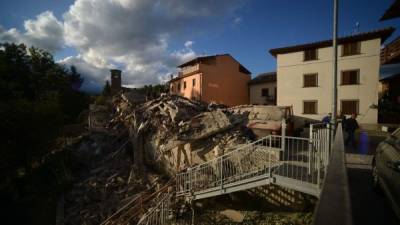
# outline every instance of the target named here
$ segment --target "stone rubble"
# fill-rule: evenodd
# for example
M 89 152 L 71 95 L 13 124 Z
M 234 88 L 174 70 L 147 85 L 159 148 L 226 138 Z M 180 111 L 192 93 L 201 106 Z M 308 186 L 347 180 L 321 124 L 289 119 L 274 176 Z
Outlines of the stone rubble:
M 266 119 L 272 120 L 276 122 L 281 120 L 283 116 L 283 111 L 275 109 L 263 114 L 263 110 L 242 107 L 228 108 L 222 105 L 212 104 L 207 104 L 177 96 L 162 95 L 161 97 L 143 103 L 133 100 L 123 93 L 112 98 L 111 119 L 106 126 L 108 135 L 92 134 L 77 146 L 75 154 L 82 159 L 79 166 L 81 175 L 70 192 L 65 195 L 65 224 L 99 224 L 103 221 L 110 220 L 110 216 L 124 206 L 132 199 L 152 187 L 166 183 L 161 174 L 167 173 L 171 176 L 187 168 L 214 158 L 256 139 L 255 135 L 248 127 L 251 121 L 261 122 Z M 154 171 L 148 168 L 157 168 Z
M 122 149 L 125 150 L 124 145 L 123 138 L 118 143 L 112 143 L 117 138 L 113 136 L 97 134 L 92 134 L 83 138 L 81 142 L 74 147 L 74 155 L 77 160 L 74 173 L 79 174 L 75 176 L 76 181 L 71 189 L 64 197 L 64 225 L 84 224 L 89 225 L 97 225 L 106 219 L 126 203 L 143 191 L 147 189 L 152 185 L 163 182 L 161 175 L 149 170 L 139 174 L 137 167 L 133 164 L 129 151 L 120 151 L 118 146 L 124 146 Z
M 130 130 L 130 136 L 132 140 L 136 162 L 140 163 L 144 162 L 154 164 L 163 168 L 172 175 L 187 167 L 203 162 L 213 156 L 221 154 L 223 149 L 232 149 L 239 144 L 246 143 L 252 139 L 251 132 L 247 130 L 244 126 L 247 122 L 248 113 L 234 112 L 230 111 L 225 107 L 221 105 L 212 104 L 211 105 L 177 96 L 161 96 L 161 97 L 136 106 L 131 103 L 126 98 L 122 97 L 114 100 L 116 115 L 113 120 L 111 127 L 121 123 Z

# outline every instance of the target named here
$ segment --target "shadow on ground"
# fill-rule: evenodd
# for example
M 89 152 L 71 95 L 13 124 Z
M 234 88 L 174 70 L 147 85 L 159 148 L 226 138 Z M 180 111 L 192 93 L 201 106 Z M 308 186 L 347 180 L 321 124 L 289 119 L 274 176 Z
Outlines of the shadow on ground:
M 371 181 L 371 170 L 367 169 L 358 169 L 348 168 L 348 174 L 352 212 L 353 219 L 354 225 L 376 225 L 380 224 L 389 225 L 400 225 L 400 222 L 397 218 L 388 201 L 382 193 L 378 193 L 372 188 Z

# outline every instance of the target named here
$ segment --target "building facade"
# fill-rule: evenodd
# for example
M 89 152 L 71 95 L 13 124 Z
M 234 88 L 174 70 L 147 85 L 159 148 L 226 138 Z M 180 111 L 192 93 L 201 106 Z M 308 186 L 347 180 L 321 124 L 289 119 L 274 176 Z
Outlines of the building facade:
M 277 58 L 277 104 L 281 106 L 293 106 L 293 113 L 298 116 L 317 120 L 321 120 L 324 116 L 331 112 L 332 104 L 332 40 L 318 42 L 275 49 L 270 49 L 270 53 Z M 359 123 L 370 124 L 377 123 L 378 113 L 376 107 L 378 103 L 379 74 L 380 62 L 380 54 L 381 44 L 393 33 L 394 27 L 385 29 L 343 37 L 338 39 L 338 72 L 337 76 L 338 84 L 338 113 L 342 112 L 347 115 L 357 112 Z
M 240 105 L 249 103 L 249 93 L 247 84 L 251 78 L 250 72 L 229 54 L 199 57 L 198 57 L 177 67 L 181 69 L 177 76 L 169 81 L 170 94 L 175 95 L 179 95 L 190 99 L 202 101 L 210 103 L 213 102 L 230 106 Z
M 277 72 L 270 72 L 268 73 L 263 73 L 258 75 L 254 78 L 248 83 L 249 87 L 250 99 L 250 104 L 257 105 L 276 105 L 277 92 L 276 73 Z

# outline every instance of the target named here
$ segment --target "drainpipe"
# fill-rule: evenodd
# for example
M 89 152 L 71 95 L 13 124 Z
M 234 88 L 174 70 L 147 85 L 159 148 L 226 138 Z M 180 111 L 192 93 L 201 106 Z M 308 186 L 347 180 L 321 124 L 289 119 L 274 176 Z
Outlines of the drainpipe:
M 333 68 L 332 81 L 333 79 L 332 89 L 333 93 L 332 94 L 332 116 L 331 121 L 333 130 L 334 132 L 336 128 L 337 106 L 337 55 L 337 48 L 338 50 L 337 43 L 337 39 L 338 19 L 338 0 L 333 0 L 333 39 L 332 37 L 333 44 L 332 48 L 333 54 L 333 65 L 332 63 Z
M 203 74 L 201 74 L 200 77 L 200 87 L 199 85 L 200 89 L 200 101 L 202 101 L 202 95 L 203 87 L 202 86 Z

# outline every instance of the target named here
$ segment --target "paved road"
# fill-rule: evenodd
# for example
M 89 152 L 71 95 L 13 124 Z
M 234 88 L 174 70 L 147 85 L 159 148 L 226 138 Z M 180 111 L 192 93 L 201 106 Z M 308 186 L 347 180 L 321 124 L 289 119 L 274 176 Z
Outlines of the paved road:
M 382 194 L 379 194 L 374 191 L 371 186 L 371 175 L 370 170 L 364 169 L 348 168 L 348 175 L 350 190 L 350 195 L 352 207 L 352 213 L 354 225 L 400 225 L 400 221 L 396 217 L 387 200 Z
M 358 146 L 356 149 L 350 148 L 345 149 L 347 153 L 354 153 L 352 154 L 347 154 L 347 165 L 352 211 L 354 225 L 400 225 L 400 220 L 395 215 L 389 203 L 383 194 L 380 194 L 374 191 L 371 185 L 371 173 L 370 162 L 377 146 L 380 141 L 384 139 L 384 137 L 372 136 L 365 133 L 357 137 Z

